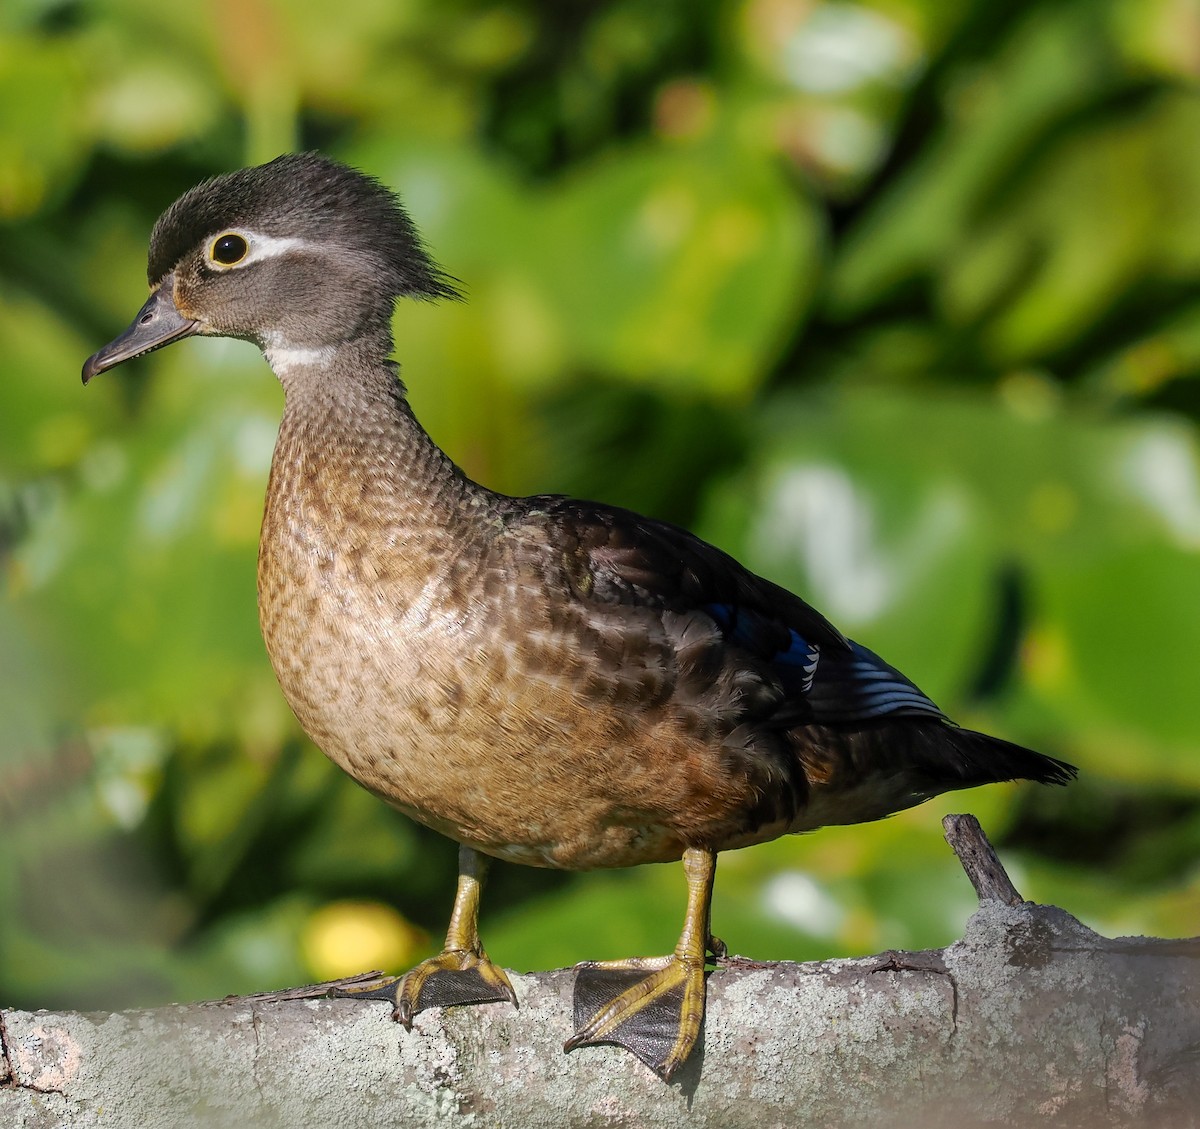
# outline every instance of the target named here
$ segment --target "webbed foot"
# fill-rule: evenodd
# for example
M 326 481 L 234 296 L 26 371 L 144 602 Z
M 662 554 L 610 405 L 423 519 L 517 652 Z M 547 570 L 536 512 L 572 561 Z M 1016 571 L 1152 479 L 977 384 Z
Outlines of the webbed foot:
M 577 1030 L 564 1045 L 566 1052 L 581 1046 L 609 1043 L 625 1047 L 667 1082 L 689 1056 L 698 1041 L 704 1015 L 705 993 L 705 960 L 675 955 L 666 957 L 607 962 L 590 962 L 579 965 L 574 988 L 574 1019 Z
M 410 1030 L 415 1013 L 428 1008 L 495 1002 L 509 1002 L 517 1007 L 517 999 L 507 974 L 480 949 L 447 949 L 440 954 L 425 960 L 401 977 L 389 979 L 367 987 L 336 990 L 334 996 L 361 999 L 383 999 L 393 1002 L 393 1017 Z

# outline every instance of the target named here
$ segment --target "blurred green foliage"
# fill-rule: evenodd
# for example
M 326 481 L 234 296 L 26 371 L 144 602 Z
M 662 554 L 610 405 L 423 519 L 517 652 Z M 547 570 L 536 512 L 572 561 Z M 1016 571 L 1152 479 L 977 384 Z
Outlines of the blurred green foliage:
M 999 841 L 1025 895 L 1057 902 L 1106 932 L 1195 933 L 1200 927 L 1200 464 L 1195 426 L 1200 415 L 1200 5 L 1194 0 L 863 0 L 595 0 L 283 1 L 15 0 L 0 10 L 0 1000 L 32 1006 L 120 1006 L 260 989 L 419 956 L 445 925 L 455 849 L 358 790 L 301 737 L 277 690 L 256 629 L 254 578 L 258 515 L 282 394 L 250 346 L 191 341 L 79 388 L 81 360 L 125 325 L 143 298 L 146 237 L 157 213 L 195 180 L 297 147 L 320 147 L 395 184 L 468 303 L 397 311 L 397 351 L 421 419 L 470 474 L 501 490 L 580 492 L 684 522 L 808 599 L 909 673 L 956 717 L 1079 763 L 1083 778 L 1067 791 L 1002 786 L 940 800 L 870 827 L 836 829 L 722 856 L 714 926 L 736 952 L 794 958 L 943 944 L 959 933 L 974 896 L 940 839 L 939 814 L 974 809 Z M 519 969 L 669 950 L 681 919 L 682 879 L 673 866 L 576 876 L 500 867 L 485 903 L 483 933 L 495 957 Z

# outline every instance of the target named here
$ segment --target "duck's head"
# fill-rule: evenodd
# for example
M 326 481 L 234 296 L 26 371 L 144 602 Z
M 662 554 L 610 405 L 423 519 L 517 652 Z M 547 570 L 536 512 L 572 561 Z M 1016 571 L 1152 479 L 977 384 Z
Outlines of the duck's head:
M 147 261 L 151 295 L 127 330 L 84 362 L 83 381 L 118 364 L 195 333 L 249 339 L 269 353 L 296 354 L 326 349 L 363 337 L 390 342 L 388 327 L 396 297 L 409 296 L 428 299 L 456 296 L 455 288 L 425 253 L 414 226 L 394 195 L 376 180 L 324 156 L 312 153 L 282 156 L 267 164 L 213 178 L 189 190 L 165 211 L 153 228 Z

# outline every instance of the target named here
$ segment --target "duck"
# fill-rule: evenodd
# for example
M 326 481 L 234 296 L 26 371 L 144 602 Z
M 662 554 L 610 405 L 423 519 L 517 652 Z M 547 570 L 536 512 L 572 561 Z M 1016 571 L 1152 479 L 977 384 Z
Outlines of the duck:
M 670 954 L 576 965 L 573 1032 L 563 1049 L 615 1043 L 669 1081 L 694 1052 L 702 1029 L 708 971 L 726 951 L 709 926 L 717 854 L 817 828 L 874 821 L 950 790 L 1016 779 L 1063 785 L 1076 775 L 1074 765 L 955 724 L 903 673 L 838 629 L 809 604 L 681 527 L 612 505 L 555 495 L 511 497 L 472 481 L 437 445 L 412 413 L 393 353 L 392 316 L 398 299 L 457 299 L 460 287 L 434 261 L 397 195 L 379 179 L 311 151 L 217 176 L 192 187 L 164 211 L 149 236 L 147 299 L 126 330 L 86 360 L 82 381 L 188 336 L 226 336 L 255 342 L 284 389 L 285 405 L 269 474 L 258 561 L 260 627 L 282 692 L 304 731 L 329 758 L 381 800 L 460 845 L 457 891 L 443 950 L 406 972 L 350 994 L 387 1000 L 405 1027 L 427 1007 L 518 1002 L 509 977 L 480 943 L 480 896 L 491 860 L 576 871 L 682 860 L 687 896 L 682 930 Z

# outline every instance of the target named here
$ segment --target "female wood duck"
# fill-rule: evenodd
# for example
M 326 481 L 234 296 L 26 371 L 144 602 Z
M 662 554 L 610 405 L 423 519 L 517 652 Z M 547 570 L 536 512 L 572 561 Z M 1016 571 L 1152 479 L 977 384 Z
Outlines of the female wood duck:
M 1073 767 L 1002 740 L 958 728 L 904 675 L 841 633 L 808 604 L 680 528 L 611 506 L 554 496 L 505 497 L 467 479 L 415 420 L 393 362 L 390 319 L 397 297 L 452 298 L 456 290 L 430 259 L 397 199 L 377 181 L 320 155 L 305 153 L 205 181 L 170 206 L 153 229 L 148 260 L 150 296 L 128 330 L 86 361 L 82 379 L 192 334 L 238 337 L 257 343 L 285 389 L 286 404 L 267 491 L 258 573 L 261 627 L 282 690 L 307 733 L 343 769 L 383 800 L 461 844 L 457 896 L 443 952 L 370 993 L 391 1000 L 402 1023 L 427 1006 L 516 999 L 508 978 L 487 956 L 477 933 L 478 902 L 488 858 L 572 870 L 682 860 L 689 891 L 683 930 L 671 956 L 579 965 L 575 1032 L 564 1047 L 620 1043 L 668 1079 L 694 1048 L 704 1013 L 706 955 L 721 951 L 708 926 L 716 853 L 819 827 L 875 820 L 948 790 L 1019 778 L 1065 784 Z

